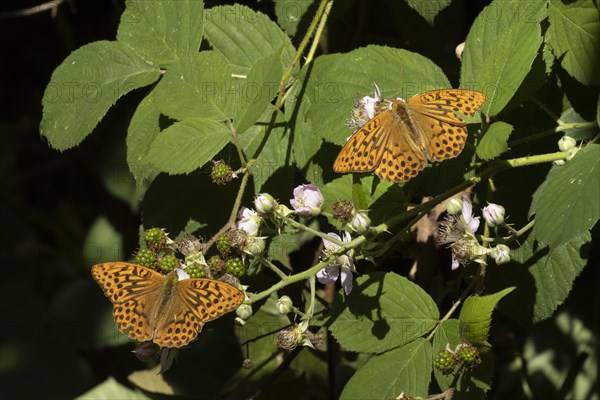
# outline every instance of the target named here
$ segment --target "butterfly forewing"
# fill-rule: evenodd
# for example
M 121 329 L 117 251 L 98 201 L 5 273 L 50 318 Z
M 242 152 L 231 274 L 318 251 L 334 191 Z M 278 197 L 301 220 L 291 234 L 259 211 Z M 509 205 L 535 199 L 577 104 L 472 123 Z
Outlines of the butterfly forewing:
M 386 145 L 393 128 L 390 124 L 391 122 L 391 110 L 386 110 L 373 118 L 366 123 L 354 133 L 345 145 L 334 162 L 334 170 L 337 172 L 362 172 L 373 171 L 379 164 L 383 156 Z
M 153 334 L 152 330 L 154 311 L 158 305 L 164 278 L 160 273 L 141 266 L 129 263 L 115 262 L 95 265 L 92 269 L 92 275 L 102 288 L 106 296 L 110 299 L 114 306 L 113 313 L 118 328 L 123 332 L 128 331 L 128 336 L 135 340 L 144 341 L 152 339 Z
M 416 95 L 408 100 L 408 105 L 416 112 L 453 125 L 464 125 L 467 123 L 455 113 L 473 116 L 485 101 L 486 97 L 483 93 L 474 91 L 459 89 L 443 89 L 431 91 Z

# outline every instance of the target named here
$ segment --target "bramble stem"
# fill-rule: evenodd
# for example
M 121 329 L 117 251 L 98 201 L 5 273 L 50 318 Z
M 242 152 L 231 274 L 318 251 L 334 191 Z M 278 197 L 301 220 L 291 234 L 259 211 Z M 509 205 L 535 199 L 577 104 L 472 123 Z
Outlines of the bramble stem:
M 293 227 L 310 233 L 315 236 L 320 237 L 341 246 L 341 245 L 345 245 L 343 241 L 339 240 L 334 237 L 327 234 L 314 229 L 302 224 L 291 218 L 287 217 L 283 217 L 284 221 L 289 225 Z
M 313 58 L 319 43 L 320 39 L 331 9 L 333 4 L 333 0 L 329 0 L 325 6 L 324 13 L 323 11 L 323 16 L 320 20 L 314 39 L 308 54 L 306 58 L 305 65 L 311 62 Z
M 243 175 L 237 195 L 228 221 L 202 248 L 202 251 L 205 255 L 219 237 L 230 229 L 235 227 L 235 222 L 241 203 L 244 192 L 247 185 L 250 174 L 250 170 L 246 170 Z
M 419 220 L 416 216 L 421 216 L 446 199 L 487 178 L 507 169 L 563 159 L 568 155 L 565 151 L 534 156 L 530 156 L 503 161 L 493 165 L 475 176 L 437 196 L 428 202 L 419 205 L 371 229 L 377 236 L 390 228 L 410 218 L 414 218 L 411 224 Z M 270 288 L 251 297 L 248 303 L 252 304 L 265 298 L 274 292 L 293 283 L 312 277 L 320 270 L 328 265 L 339 256 L 360 245 L 366 241 L 365 235 L 360 235 L 348 243 L 340 244 L 341 248 L 312 267 L 297 274 L 288 276 Z M 300 228 L 301 224 L 291 219 L 286 219 L 291 225 L 312 233 L 323 238 L 323 233 L 304 226 Z M 447 319 L 460 303 L 460 299 L 445 317 Z M 532 227 L 533 221 L 520 231 L 524 232 Z M 329 236 L 325 235 L 326 240 L 330 240 Z M 473 280 L 473 284 L 478 280 Z M 470 286 L 466 292 L 470 291 Z
M 270 261 L 266 259 L 262 256 L 257 256 L 258 260 L 264 265 L 270 269 L 283 280 L 287 278 L 288 276 Z

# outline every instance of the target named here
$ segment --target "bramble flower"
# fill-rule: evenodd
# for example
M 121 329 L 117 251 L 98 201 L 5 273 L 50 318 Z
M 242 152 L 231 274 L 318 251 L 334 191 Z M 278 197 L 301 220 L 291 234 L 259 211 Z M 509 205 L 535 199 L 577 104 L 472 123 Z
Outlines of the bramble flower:
M 256 236 L 261 222 L 261 218 L 256 211 L 243 207 L 238 214 L 238 221 L 236 225 L 237 229 L 245 231 L 248 235 L 252 236 Z
M 323 284 L 334 282 L 339 278 L 347 296 L 352 292 L 353 278 L 353 273 L 355 270 L 354 263 L 351 254 L 346 253 L 340 256 L 329 265 L 317 272 L 316 276 L 318 281 Z M 342 246 L 323 238 L 324 250 L 324 256 L 328 256 L 340 250 Z M 348 232 L 344 232 L 344 237 L 343 242 L 348 243 L 352 240 Z M 328 233 L 328 235 L 338 240 L 342 240 L 336 233 Z
M 192 235 L 188 234 L 184 234 L 176 243 L 176 247 L 183 255 L 187 257 L 192 256 L 200 252 L 201 248 L 202 248 L 202 244 L 199 239 Z
M 254 202 L 255 208 L 258 213 L 262 215 L 266 215 L 271 214 L 278 204 L 275 200 L 269 193 L 263 193 L 256 197 Z
M 371 221 L 366 212 L 360 212 L 355 215 L 350 223 L 350 227 L 355 231 L 360 234 L 365 233 L 371 225 Z
M 446 210 L 448 214 L 452 215 L 456 215 L 461 213 L 463 208 L 463 203 L 461 199 L 457 198 L 454 198 L 450 199 L 446 207 Z
M 277 301 L 275 306 L 277 310 L 280 314 L 287 314 L 292 310 L 293 304 L 291 298 L 285 295 L 280 298 Z
M 561 137 L 558 142 L 558 146 L 560 151 L 567 151 L 575 147 L 577 143 L 575 139 L 569 136 L 565 135 L 566 136 Z
M 452 270 L 457 269 L 460 264 L 466 265 L 477 257 L 483 255 L 488 254 L 490 250 L 483 247 L 478 243 L 474 235 L 478 228 L 480 223 L 480 218 L 472 215 L 472 204 L 467 196 L 462 196 L 462 208 L 459 213 L 453 214 L 449 214 L 439 227 L 438 244 L 448 244 L 452 251 Z
M 178 281 L 184 280 L 186 279 L 190 279 L 190 277 L 184 269 L 180 268 L 176 268 L 175 270 L 177 274 L 178 278 Z
M 510 249 L 507 245 L 500 244 L 493 248 L 490 254 L 492 258 L 494 258 L 496 264 L 500 265 L 506 263 L 510 261 Z
M 390 108 L 392 102 L 381 98 L 380 90 L 375 83 L 374 85 L 374 97 L 369 96 L 365 96 L 356 102 L 351 110 L 351 115 L 347 122 L 348 126 L 354 129 L 357 129 L 363 125 L 379 113 Z
M 284 350 L 291 350 L 295 349 L 302 338 L 302 332 L 296 326 L 291 328 L 280 331 L 277 336 L 277 346 Z
M 309 322 L 307 319 L 292 327 L 281 331 L 277 334 L 277 346 L 285 350 L 293 350 L 299 344 L 315 349 L 315 344 L 319 346 L 322 345 L 322 337 L 314 334 L 308 330 Z
M 241 304 L 236 310 L 236 315 L 244 321 L 248 319 L 252 316 L 253 312 L 251 305 L 247 304 Z
M 482 211 L 483 217 L 486 222 L 490 227 L 494 227 L 500 225 L 504 222 L 505 210 L 501 205 L 493 204 L 495 203 L 491 203 L 487 205 L 489 206 L 484 207 Z
M 263 253 L 265 249 L 266 245 L 266 237 L 249 236 L 246 244 L 243 250 L 246 254 L 253 256 L 257 256 Z
M 293 190 L 294 198 L 290 200 L 290 202 L 294 209 L 296 214 L 302 217 L 308 217 L 320 215 L 322 205 L 324 200 L 320 191 L 314 184 L 305 184 L 297 187 Z
M 332 205 L 332 216 L 336 219 L 341 221 L 344 223 L 348 223 L 353 217 L 356 213 L 354 206 L 350 201 L 343 199 L 337 199 Z

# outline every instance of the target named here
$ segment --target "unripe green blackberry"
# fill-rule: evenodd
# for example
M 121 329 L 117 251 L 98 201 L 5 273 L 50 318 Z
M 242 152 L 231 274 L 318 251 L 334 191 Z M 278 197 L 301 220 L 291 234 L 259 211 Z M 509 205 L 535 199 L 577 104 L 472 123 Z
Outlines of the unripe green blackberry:
M 144 240 L 149 248 L 157 252 L 161 251 L 166 243 L 166 235 L 162 229 L 156 227 L 148 229 L 144 232 Z
M 171 254 L 169 254 L 162 257 L 159 262 L 159 268 L 164 272 L 170 272 L 172 271 L 179 266 L 179 262 L 175 256 Z
M 453 372 L 455 367 L 456 362 L 454 356 L 449 350 L 443 350 L 436 354 L 433 360 L 433 366 L 445 375 L 447 375 Z
M 231 244 L 226 234 L 220 236 L 217 240 L 216 244 L 217 250 L 223 255 L 228 255 L 231 249 Z
M 206 272 L 202 266 L 198 264 L 194 264 L 186 268 L 185 270 L 191 278 L 195 278 L 196 279 L 201 278 L 205 278 L 206 276 Z
M 155 254 L 149 249 L 140 249 L 136 254 L 135 259 L 136 263 L 142 266 L 150 268 L 154 268 L 157 263 L 157 259 Z
M 221 257 L 217 256 L 213 256 L 208 260 L 208 264 L 211 271 L 214 276 L 217 276 L 221 274 L 225 267 L 225 262 Z
M 227 273 L 236 277 L 240 277 L 244 275 L 246 271 L 246 269 L 242 261 L 239 257 L 235 257 L 226 261 L 225 268 L 226 266 L 226 271 Z
M 215 184 L 223 185 L 229 182 L 233 179 L 233 173 L 231 169 L 223 160 L 218 160 L 220 161 L 215 162 L 212 169 L 211 174 L 211 178 Z
M 471 369 L 482 362 L 480 357 L 479 350 L 475 346 L 468 344 L 462 344 L 456 353 L 456 357 L 458 361 L 462 362 L 466 369 Z

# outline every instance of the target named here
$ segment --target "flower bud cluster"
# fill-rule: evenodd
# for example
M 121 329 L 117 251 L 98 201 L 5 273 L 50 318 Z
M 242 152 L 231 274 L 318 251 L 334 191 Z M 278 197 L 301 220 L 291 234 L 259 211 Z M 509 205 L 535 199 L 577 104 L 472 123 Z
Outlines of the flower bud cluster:
M 449 201 L 447 207 L 448 217 L 439 225 L 438 236 L 438 244 L 446 244 L 452 250 L 452 270 L 457 269 L 460 264 L 465 265 L 472 261 L 484 262 L 485 257 L 492 257 L 498 265 L 510 262 L 510 250 L 507 245 L 500 244 L 490 248 L 481 245 L 475 234 L 480 224 L 480 217 L 475 217 L 472 212 L 472 205 L 468 196 L 463 196 L 462 199 L 454 198 Z M 505 209 L 500 205 L 491 203 L 482 209 L 483 219 L 490 228 L 494 228 L 505 225 Z

